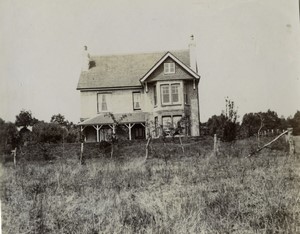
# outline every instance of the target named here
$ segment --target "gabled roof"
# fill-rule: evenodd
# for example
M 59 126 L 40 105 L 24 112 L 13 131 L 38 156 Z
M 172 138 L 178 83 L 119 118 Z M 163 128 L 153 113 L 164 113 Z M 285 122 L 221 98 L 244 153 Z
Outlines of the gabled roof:
M 145 82 L 148 77 L 168 58 L 170 58 L 177 63 L 184 69 L 192 76 L 197 79 L 200 79 L 200 76 L 194 71 L 186 65 L 183 63 L 175 56 L 170 52 L 168 52 L 150 69 L 140 80 L 141 82 Z
M 109 88 L 128 87 L 141 87 L 140 79 L 164 57 L 169 52 L 165 51 L 163 52 L 149 53 L 118 55 L 96 56 L 91 56 L 91 61 L 92 67 L 87 71 L 83 71 L 80 76 L 78 84 L 77 89 Z M 183 64 L 187 67 L 189 66 L 189 50 L 181 50 L 177 51 L 171 51 L 172 55 L 176 57 Z
M 112 119 L 109 115 L 103 114 L 101 114 L 94 117 L 88 119 L 78 124 L 82 126 L 93 125 L 101 125 L 114 124 L 113 120 Z M 133 113 L 127 114 L 125 118 L 123 118 L 121 122 L 122 124 L 131 123 L 141 123 L 145 122 L 145 113 L 143 112 L 136 112 L 138 113 Z M 114 116 L 116 119 L 120 119 L 121 118 L 123 114 L 114 114 Z

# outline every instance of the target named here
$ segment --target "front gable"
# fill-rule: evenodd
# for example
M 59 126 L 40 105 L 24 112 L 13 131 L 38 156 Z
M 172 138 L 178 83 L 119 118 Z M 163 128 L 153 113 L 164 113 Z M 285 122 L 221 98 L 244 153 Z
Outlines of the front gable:
M 141 83 L 152 81 L 173 80 L 181 80 L 200 79 L 200 76 L 194 71 L 182 62 L 171 53 L 167 52 L 146 74 L 140 79 Z M 175 65 L 175 72 L 171 73 L 165 73 L 164 70 L 165 63 L 174 63 Z
M 172 58 L 168 57 L 165 61 L 158 66 L 149 76 L 147 79 L 147 82 L 163 81 L 178 80 L 191 80 L 196 78 L 193 76 L 184 69 L 175 61 Z M 175 64 L 175 72 L 166 74 L 165 71 L 165 63 L 172 64 L 172 63 Z

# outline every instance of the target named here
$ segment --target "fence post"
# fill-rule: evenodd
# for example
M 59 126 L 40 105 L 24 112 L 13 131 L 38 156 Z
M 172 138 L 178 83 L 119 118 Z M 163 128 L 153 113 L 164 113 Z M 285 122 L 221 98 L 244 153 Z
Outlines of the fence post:
M 13 151 L 12 150 L 13 154 L 14 160 L 13 158 L 14 162 L 14 166 L 16 166 L 16 158 L 17 148 L 16 147 Z
M 149 152 L 149 145 L 152 138 L 153 137 L 149 136 L 147 142 L 146 147 L 146 151 L 145 160 L 147 160 Z
M 289 155 L 293 155 L 295 151 L 294 142 L 292 134 L 293 128 L 288 128 L 287 140 L 289 144 Z
M 214 134 L 214 150 L 213 148 L 214 155 L 217 155 L 218 151 L 219 151 L 218 146 L 219 143 L 218 142 L 217 134 Z
M 82 164 L 83 154 L 84 147 L 84 143 L 82 141 L 81 145 L 80 156 L 80 164 Z

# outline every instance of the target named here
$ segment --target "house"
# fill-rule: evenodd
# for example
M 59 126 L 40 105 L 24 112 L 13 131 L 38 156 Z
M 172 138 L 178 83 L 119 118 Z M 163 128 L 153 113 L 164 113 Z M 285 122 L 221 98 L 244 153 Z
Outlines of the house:
M 82 132 L 88 142 L 107 140 L 115 133 L 115 123 L 114 119 L 127 130 L 127 139 L 133 139 L 146 138 L 151 135 L 153 137 L 158 137 L 163 133 L 169 135 L 170 129 L 180 127 L 180 134 L 192 136 L 198 136 L 200 132 L 199 102 L 198 89 L 200 77 L 197 72 L 196 49 L 195 41 L 192 35 L 188 50 L 184 50 L 134 54 L 95 56 L 90 56 L 86 46 L 84 50 L 82 71 L 79 80 L 77 88 L 80 92 L 81 104 L 81 120 L 80 124 Z

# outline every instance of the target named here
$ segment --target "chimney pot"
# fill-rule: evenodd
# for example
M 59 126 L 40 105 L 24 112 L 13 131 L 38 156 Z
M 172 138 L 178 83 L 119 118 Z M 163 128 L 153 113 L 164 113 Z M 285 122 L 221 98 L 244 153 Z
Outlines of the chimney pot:
M 197 70 L 198 70 L 197 66 L 196 45 L 194 38 L 194 37 L 193 33 L 190 38 L 191 38 L 191 40 L 189 44 L 189 49 L 190 63 L 190 67 L 193 71 L 198 72 Z
M 88 71 L 90 67 L 90 56 L 87 49 L 87 47 L 85 44 L 83 53 L 82 58 L 82 71 Z

